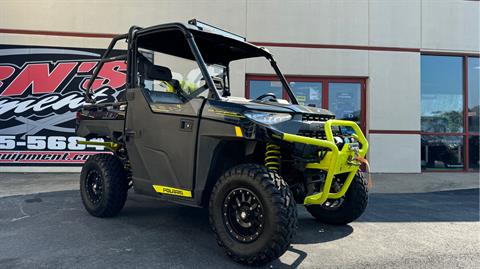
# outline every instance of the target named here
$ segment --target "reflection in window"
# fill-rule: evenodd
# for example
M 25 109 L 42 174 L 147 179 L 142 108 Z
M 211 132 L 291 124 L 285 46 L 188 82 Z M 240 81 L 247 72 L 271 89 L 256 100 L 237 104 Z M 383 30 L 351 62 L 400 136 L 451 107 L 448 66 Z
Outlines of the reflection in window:
M 463 82 L 462 57 L 444 56 L 438 56 L 422 55 L 421 61 L 421 130 L 425 132 L 463 132 Z
M 328 85 L 329 89 L 328 94 L 328 107 L 330 111 L 334 113 L 337 119 L 349 120 L 354 121 L 359 125 L 361 124 L 361 83 L 329 83 Z M 346 134 L 354 133 L 353 129 L 349 127 L 341 127 L 341 131 Z
M 290 82 L 290 86 L 299 104 L 307 106 L 312 106 L 320 108 L 322 107 L 322 83 L 318 82 Z
M 421 135 L 421 154 L 422 168 L 429 170 L 439 169 L 439 170 L 447 168 L 450 169 L 463 169 L 463 153 L 464 149 L 463 144 L 463 136 L 443 136 Z
M 333 112 L 337 116 L 335 118 L 355 121 L 360 124 L 361 98 L 361 85 L 358 83 L 329 83 L 329 92 L 328 96 L 329 102 L 329 110 Z
M 277 99 L 282 99 L 282 86 L 280 81 L 258 80 L 250 80 L 249 82 L 250 94 L 250 99 L 255 99 L 260 96 L 267 93 L 274 93 Z
M 479 132 L 479 125 L 480 117 L 479 119 L 480 109 L 479 103 L 480 101 L 479 91 L 480 85 L 480 61 L 478 57 L 469 57 L 468 60 L 468 123 L 469 123 L 468 127 L 470 132 Z M 478 153 L 478 147 L 477 150 Z M 478 163 L 477 166 L 478 169 Z
M 478 170 L 479 168 L 479 151 L 480 147 L 479 142 L 479 136 L 470 136 L 469 139 L 469 167 L 472 169 Z

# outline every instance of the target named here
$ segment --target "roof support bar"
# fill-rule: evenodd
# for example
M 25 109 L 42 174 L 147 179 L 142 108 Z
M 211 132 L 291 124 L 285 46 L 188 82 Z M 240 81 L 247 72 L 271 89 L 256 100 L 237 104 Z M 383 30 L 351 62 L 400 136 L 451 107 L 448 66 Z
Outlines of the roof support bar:
M 124 35 L 119 35 L 114 37 L 110 43 L 107 49 L 104 53 L 97 66 L 95 69 L 93 74 L 89 81 L 89 82 L 85 91 L 85 100 L 89 103 L 94 103 L 95 101 L 92 97 L 90 90 L 92 86 L 94 81 L 98 75 L 99 72 L 103 66 L 105 62 L 109 62 L 113 61 L 126 59 L 126 55 L 121 55 L 112 57 L 108 57 L 111 52 L 116 44 L 119 40 L 127 39 L 127 34 L 122 34 Z
M 269 60 L 272 67 L 276 73 L 279 78 L 281 82 L 283 87 L 287 93 L 289 98 L 293 105 L 294 104 L 298 104 L 298 102 L 289 85 L 285 77 L 280 70 L 276 62 L 273 58 L 274 57 L 268 57 L 268 61 Z

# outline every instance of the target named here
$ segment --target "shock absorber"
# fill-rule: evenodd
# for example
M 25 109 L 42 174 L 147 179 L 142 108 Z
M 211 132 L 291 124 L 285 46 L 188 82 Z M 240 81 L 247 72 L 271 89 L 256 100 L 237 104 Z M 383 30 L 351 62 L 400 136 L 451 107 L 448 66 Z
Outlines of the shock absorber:
M 265 160 L 265 166 L 270 170 L 279 171 L 280 169 L 280 165 L 281 155 L 280 148 L 278 145 L 271 143 L 267 143 L 264 162 Z

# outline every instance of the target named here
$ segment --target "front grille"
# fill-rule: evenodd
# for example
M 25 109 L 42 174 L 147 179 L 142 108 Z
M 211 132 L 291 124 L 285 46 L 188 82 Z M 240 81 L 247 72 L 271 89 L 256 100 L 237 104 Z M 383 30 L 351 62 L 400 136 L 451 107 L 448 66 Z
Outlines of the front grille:
M 322 130 L 317 131 L 307 130 L 300 130 L 298 133 L 298 135 L 312 138 L 321 139 L 326 139 L 325 132 Z
M 329 115 L 311 114 L 302 114 L 302 121 L 326 121 L 335 117 L 330 115 Z

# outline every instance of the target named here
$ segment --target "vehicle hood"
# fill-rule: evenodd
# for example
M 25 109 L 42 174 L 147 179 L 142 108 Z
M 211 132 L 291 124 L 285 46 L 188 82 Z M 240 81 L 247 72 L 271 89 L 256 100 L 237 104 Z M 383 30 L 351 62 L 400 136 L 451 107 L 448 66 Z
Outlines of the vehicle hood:
M 257 110 L 273 112 L 293 113 L 330 115 L 334 114 L 325 109 L 307 106 L 291 104 L 286 102 L 274 102 L 249 100 L 244 98 L 231 97 L 226 101 L 228 102 L 242 105 L 249 110 Z

